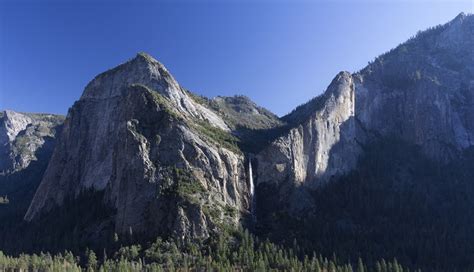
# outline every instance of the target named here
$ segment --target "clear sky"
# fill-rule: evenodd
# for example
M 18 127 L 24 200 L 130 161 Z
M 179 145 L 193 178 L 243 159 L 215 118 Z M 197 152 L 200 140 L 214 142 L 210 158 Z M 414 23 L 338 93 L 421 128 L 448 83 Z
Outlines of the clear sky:
M 472 13 L 474 8 L 473 0 L 424 1 L 420 0 L 390 1 L 375 0 L 367 1 L 261 1 L 257 0 L 229 1 L 139 1 L 83 0 L 42 1 L 0 0 L 0 109 L 34 112 L 66 113 L 68 108 L 79 98 L 86 84 L 97 74 L 132 58 L 137 52 L 144 51 L 154 56 L 166 66 L 182 86 L 205 96 L 243 94 L 279 115 L 285 114 L 298 105 L 321 93 L 340 70 L 356 72 L 377 56 L 409 38 L 419 30 L 449 21 L 461 12 Z

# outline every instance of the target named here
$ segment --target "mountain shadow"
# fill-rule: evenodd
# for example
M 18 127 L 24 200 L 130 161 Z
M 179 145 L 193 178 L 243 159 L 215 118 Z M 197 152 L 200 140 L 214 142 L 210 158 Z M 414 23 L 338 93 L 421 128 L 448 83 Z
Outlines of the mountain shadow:
M 445 271 L 455 269 L 474 269 L 474 234 L 470 228 L 474 223 L 474 200 L 471 196 L 474 192 L 474 170 L 472 166 L 474 162 L 474 148 L 467 149 L 459 159 L 448 164 L 441 164 L 426 157 L 420 147 L 395 138 L 383 138 L 362 146 L 364 151 L 356 169 L 341 177 L 335 178 L 325 185 L 313 190 L 305 190 L 304 194 L 311 195 L 313 210 L 296 216 L 287 212 L 286 201 L 277 197 L 281 188 L 266 184 L 260 184 L 257 189 L 258 209 L 258 234 L 289 245 L 295 240 L 308 251 L 321 252 L 329 256 L 334 253 L 341 258 L 352 259 L 362 257 L 370 262 L 381 258 L 390 259 L 397 258 L 399 262 L 414 268 L 423 268 L 432 271 Z M 302 188 L 287 188 L 288 191 L 302 191 Z

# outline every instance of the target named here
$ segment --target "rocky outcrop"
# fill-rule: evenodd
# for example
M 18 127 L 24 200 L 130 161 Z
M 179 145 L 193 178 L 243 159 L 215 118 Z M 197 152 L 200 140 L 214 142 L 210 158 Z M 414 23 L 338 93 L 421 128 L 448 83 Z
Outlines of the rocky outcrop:
M 15 172 L 20 171 L 28 167 L 31 162 L 38 159 L 37 154 L 41 149 L 48 153 L 52 152 L 56 135 L 60 129 L 64 118 L 61 116 L 49 114 L 42 114 L 20 113 L 9 110 L 6 110 L 0 114 L 0 175 L 11 174 Z
M 194 100 L 212 110 L 223 119 L 230 129 L 232 133 L 236 138 L 239 147 L 245 154 L 253 154 L 257 153 L 262 149 L 277 135 L 280 130 L 285 130 L 286 122 L 282 120 L 266 109 L 257 105 L 246 96 L 238 95 L 230 97 L 226 97 L 220 96 L 210 99 L 202 96 L 192 95 Z
M 179 237 L 205 237 L 222 223 L 237 224 L 241 214 L 248 210 L 249 189 L 245 173 L 244 156 L 234 144 L 227 125 L 217 114 L 197 103 L 178 85 L 161 64 L 147 55 L 139 54 L 136 58 L 95 78 L 86 88 L 80 100 L 70 109 L 64 125 L 63 133 L 39 188 L 25 217 L 29 221 L 34 220 L 55 207 L 61 206 L 64 201 L 90 189 L 105 192 L 103 202 L 117 211 L 112 217 L 115 230 L 119 234 L 128 232 L 141 233 L 151 237 L 161 234 Z
M 289 183 L 296 185 L 321 185 L 333 176 L 344 174 L 355 166 L 360 149 L 356 139 L 355 103 L 354 86 L 352 76 L 346 72 L 341 72 L 333 81 L 324 94 L 286 116 L 284 120 L 288 120 L 293 128 L 275 140 L 257 156 L 258 164 L 258 183 L 263 182 L 280 184 Z
M 219 96 L 209 100 L 207 103 L 209 107 L 219 114 L 230 126 L 234 130 L 238 130 L 243 128 L 255 130 L 269 129 L 283 125 L 283 122 L 277 116 L 266 109 L 259 106 L 249 99 L 248 97 L 240 95 L 229 97 L 225 97 Z

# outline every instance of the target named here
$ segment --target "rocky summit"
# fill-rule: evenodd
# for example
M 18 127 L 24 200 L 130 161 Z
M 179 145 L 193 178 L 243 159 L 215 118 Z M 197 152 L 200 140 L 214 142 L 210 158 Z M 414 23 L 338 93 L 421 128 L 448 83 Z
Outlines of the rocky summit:
M 109 241 L 112 236 L 132 236 L 141 241 L 149 241 L 157 236 L 185 241 L 206 239 L 231 227 L 242 225 L 261 237 L 286 244 L 296 241 L 307 251 L 317 250 L 329 255 L 336 251 L 349 258 L 352 252 L 368 258 L 397 256 L 406 264 L 422 264 L 435 270 L 453 266 L 447 261 L 429 262 L 444 254 L 456 255 L 456 262 L 462 267 L 474 267 L 471 248 L 474 238 L 468 227 L 474 223 L 472 209 L 474 144 L 474 16 L 461 14 L 450 22 L 424 31 L 377 58 L 357 73 L 339 72 L 325 92 L 280 118 L 243 96 L 206 98 L 183 89 L 163 65 L 148 54 L 140 53 L 130 60 L 95 77 L 70 109 L 66 117 L 44 114 L 29 114 L 6 111 L 0 115 L 0 173 L 6 178 L 25 171 L 35 161 L 42 160 L 45 166 L 32 184 L 35 194 L 24 198 L 30 208 L 17 211 L 22 217 L 21 228 L 28 236 L 43 232 L 53 237 L 56 232 L 66 243 L 101 246 L 97 241 Z M 49 156 L 38 156 L 43 149 Z

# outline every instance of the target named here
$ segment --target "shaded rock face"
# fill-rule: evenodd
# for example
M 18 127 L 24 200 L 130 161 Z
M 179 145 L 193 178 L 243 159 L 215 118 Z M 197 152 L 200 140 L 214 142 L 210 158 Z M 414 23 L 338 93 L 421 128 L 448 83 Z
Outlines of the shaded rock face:
M 448 162 L 474 143 L 474 49 L 474 17 L 461 14 L 448 24 L 422 32 L 412 39 L 377 59 L 362 71 L 353 75 L 342 73 L 337 76 L 324 94 L 299 107 L 283 118 L 292 128 L 274 141 L 258 155 L 259 167 L 258 182 L 281 183 L 288 180 L 291 184 L 322 184 L 330 178 L 339 176 L 353 169 L 361 152 L 360 144 L 368 144 L 372 141 L 386 137 L 399 139 L 422 147 L 426 155 L 437 161 Z
M 284 132 L 256 155 L 257 166 L 257 174 L 256 183 L 259 190 L 266 193 L 257 194 L 257 216 L 262 218 L 263 224 L 269 220 L 268 215 L 273 213 L 277 210 L 295 215 L 309 211 L 313 208 L 310 191 L 352 170 L 356 165 L 358 157 L 362 150 L 357 140 L 357 136 L 360 132 L 355 117 L 355 98 L 353 77 L 347 72 L 341 72 L 334 79 L 324 94 L 299 107 L 294 111 L 283 118 L 287 123 L 288 130 Z
M 52 152 L 56 136 L 61 127 L 64 117 L 50 114 L 40 114 L 20 113 L 9 110 L 7 110 L 0 114 L 0 175 L 5 175 L 20 171 L 28 167 L 31 162 L 37 160 L 37 151 L 44 147 L 46 152 Z
M 474 17 L 461 14 L 451 22 L 420 33 L 415 37 L 391 51 L 381 56 L 363 70 L 355 74 L 341 73 L 335 78 L 324 94 L 295 109 L 292 113 L 282 118 L 290 129 L 284 132 L 260 152 L 256 157 L 258 161 L 257 184 L 263 184 L 267 190 L 277 190 L 280 195 L 279 199 L 284 207 L 290 207 L 290 213 L 303 209 L 311 211 L 313 201 L 307 189 L 313 189 L 345 175 L 356 168 L 359 157 L 364 155 L 364 146 L 386 139 L 397 139 L 421 148 L 424 154 L 433 160 L 444 164 L 459 158 L 465 150 L 474 145 L 474 50 Z
M 8 205 L 0 205 L 0 246 L 6 249 L 8 244 L 19 244 L 18 240 L 23 237 L 24 232 L 19 231 L 19 226 L 22 225 L 22 220 L 41 181 L 42 176 L 47 166 L 52 153 L 56 144 L 57 138 L 60 133 L 64 117 L 56 115 L 48 114 L 19 113 L 9 110 L 0 112 L 0 196 L 7 196 L 9 200 Z
M 421 146 L 426 154 L 435 160 L 447 162 L 456 157 L 465 149 L 474 144 L 474 49 L 474 17 L 461 14 L 448 24 L 434 28 L 419 34 L 414 38 L 375 60 L 373 63 L 355 75 L 356 115 L 365 129 L 380 136 L 400 138 L 408 142 Z
M 244 156 L 239 152 L 226 149 L 213 135 L 227 135 L 227 126 L 219 116 L 191 99 L 168 74 L 163 66 L 148 56 L 139 54 L 136 58 L 104 74 L 100 75 L 89 84 L 80 100 L 71 108 L 66 119 L 62 135 L 36 194 L 25 217 L 29 221 L 39 217 L 56 206 L 61 206 L 64 201 L 89 189 L 105 192 L 103 202 L 116 210 L 113 220 L 115 231 L 120 234 L 130 232 L 141 233 L 151 237 L 158 235 L 173 235 L 180 238 L 191 237 L 207 237 L 211 231 L 224 221 L 231 224 L 238 223 L 240 212 L 245 212 L 249 207 L 248 198 L 249 190 L 244 168 Z

